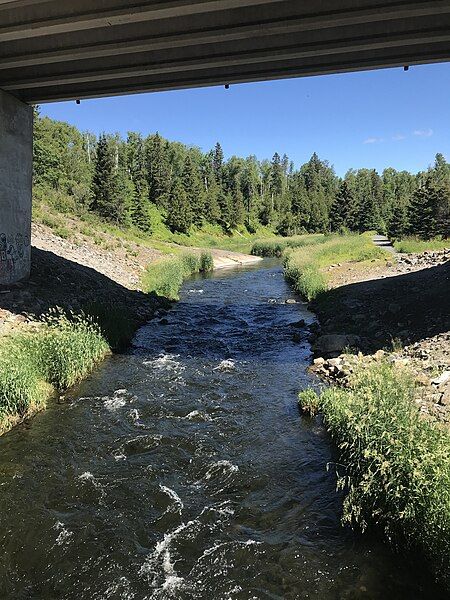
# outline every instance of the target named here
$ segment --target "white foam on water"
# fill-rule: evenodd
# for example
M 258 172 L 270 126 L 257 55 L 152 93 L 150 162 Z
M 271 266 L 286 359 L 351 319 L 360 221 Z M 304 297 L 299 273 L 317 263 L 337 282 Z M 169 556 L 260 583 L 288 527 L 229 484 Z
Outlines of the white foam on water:
M 205 475 L 205 479 L 209 479 L 219 470 L 228 471 L 229 474 L 231 474 L 239 471 L 239 467 L 233 464 L 227 460 L 222 460 L 216 462 L 211 465 Z
M 77 478 L 83 481 L 94 481 L 95 479 L 92 473 L 87 471 L 82 474 Z
M 124 398 L 118 397 L 111 397 L 104 401 L 104 406 L 108 411 L 113 412 L 114 412 L 119 409 L 126 405 L 126 401 Z
M 159 486 L 161 490 L 171 498 L 175 504 L 175 508 L 181 513 L 183 508 L 184 508 L 184 505 L 181 499 L 176 492 L 172 489 L 168 487 L 161 484 Z
M 182 532 L 194 524 L 196 521 L 188 521 L 187 523 L 183 523 L 171 532 L 164 535 L 163 539 L 157 543 L 153 552 L 146 560 L 139 570 L 139 576 L 151 577 L 151 585 L 156 588 L 158 577 L 158 565 L 162 568 L 164 579 L 161 589 L 165 591 L 171 591 L 178 590 L 183 585 L 184 579 L 178 575 L 175 569 L 170 550 L 170 546 L 174 539 Z
M 73 532 L 69 531 L 61 521 L 58 521 L 52 528 L 59 532 L 54 545 L 61 546 L 67 543 L 73 535 Z
M 120 598 L 120 600 L 131 600 L 136 597 L 134 593 L 130 589 L 130 584 L 129 580 L 125 577 L 121 577 L 119 580 L 111 584 L 106 590 L 102 600 L 106 600 L 110 598 Z
M 140 427 L 145 427 L 145 426 L 140 420 L 140 414 L 138 410 L 134 408 L 129 412 L 129 416 L 135 426 Z
M 190 289 L 189 288 L 188 293 L 192 293 L 203 294 L 204 292 L 204 290 L 202 289 Z
M 222 360 L 213 370 L 215 371 L 218 370 L 224 372 L 231 371 L 235 370 L 235 361 L 228 359 L 224 359 L 226 360 Z
M 156 359 L 148 360 L 143 360 L 143 365 L 147 366 L 151 366 L 156 369 L 166 371 L 173 371 L 177 372 L 185 370 L 185 366 L 182 365 L 180 361 L 176 360 L 180 357 L 180 355 L 170 354 L 161 353 Z
M 78 476 L 78 479 L 84 482 L 90 482 L 95 488 L 99 490 L 100 493 L 102 498 L 104 498 L 106 494 L 106 493 L 102 485 L 95 477 L 91 472 L 87 471 L 82 474 Z
M 194 410 L 189 413 L 185 416 L 180 418 L 183 419 L 192 420 L 199 419 L 205 421 L 212 421 L 212 420 L 211 416 L 206 413 L 202 412 L 198 410 Z

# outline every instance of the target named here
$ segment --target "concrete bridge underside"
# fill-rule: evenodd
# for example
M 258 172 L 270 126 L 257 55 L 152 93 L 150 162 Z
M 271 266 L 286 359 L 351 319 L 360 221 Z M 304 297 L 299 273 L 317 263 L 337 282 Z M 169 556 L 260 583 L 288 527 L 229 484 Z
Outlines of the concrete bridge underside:
M 7 284 L 26 277 L 29 271 L 29 229 L 31 198 L 31 160 L 32 132 L 30 104 L 73 99 L 304 76 L 445 61 L 450 60 L 450 0 L 146 0 L 0 0 L 0 284 Z

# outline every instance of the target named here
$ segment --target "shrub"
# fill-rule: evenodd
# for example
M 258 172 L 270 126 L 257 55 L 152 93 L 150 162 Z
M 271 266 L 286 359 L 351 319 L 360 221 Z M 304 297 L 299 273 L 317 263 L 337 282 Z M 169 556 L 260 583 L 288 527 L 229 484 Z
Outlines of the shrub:
M 254 243 L 251 249 L 251 254 L 256 256 L 269 257 L 281 257 L 284 251 L 289 248 L 297 248 L 305 246 L 324 243 L 329 237 L 319 234 L 311 234 L 309 235 L 295 236 L 288 238 L 277 238 L 259 241 Z
M 421 418 L 414 401 L 414 385 L 412 375 L 383 363 L 370 366 L 354 375 L 348 390 L 334 388 L 326 390 L 318 399 L 327 427 L 337 444 L 345 470 L 339 474 L 338 486 L 346 491 L 343 521 L 365 530 L 370 523 L 379 526 L 390 541 L 404 543 L 411 548 L 422 552 L 441 579 L 450 584 L 450 432 L 433 422 Z
M 320 409 L 320 400 L 318 395 L 312 389 L 307 389 L 299 393 L 299 408 L 310 416 L 312 417 L 318 414 Z
M 153 293 L 171 300 L 177 300 L 179 297 L 179 292 L 184 280 L 195 273 L 206 272 L 211 271 L 213 267 L 213 260 L 210 253 L 204 252 L 200 254 L 190 253 L 164 258 L 154 263 L 150 264 L 143 278 L 143 289 L 148 293 Z

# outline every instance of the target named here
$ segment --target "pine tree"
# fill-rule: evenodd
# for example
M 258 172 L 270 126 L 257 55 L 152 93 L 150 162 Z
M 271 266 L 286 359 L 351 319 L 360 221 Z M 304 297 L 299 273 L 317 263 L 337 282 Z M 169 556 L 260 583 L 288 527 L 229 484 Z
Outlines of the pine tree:
M 101 216 L 105 218 L 110 218 L 115 212 L 113 204 L 114 200 L 115 172 L 115 161 L 108 138 L 105 134 L 100 134 L 97 146 L 95 167 L 92 184 L 93 201 L 91 208 Z
M 172 232 L 189 233 L 189 230 L 192 224 L 192 213 L 184 187 L 180 179 L 176 178 L 168 195 L 168 205 L 166 223 L 169 228 Z
M 392 214 L 390 221 L 388 225 L 388 235 L 391 240 L 399 240 L 403 238 L 406 234 L 408 230 L 408 213 L 406 205 L 404 203 L 396 206 Z
M 348 227 L 348 211 L 353 201 L 352 193 L 347 182 L 344 179 L 341 183 L 337 194 L 330 210 L 330 230 L 336 232 L 341 232 L 346 227 Z
M 222 173 L 224 157 L 223 151 L 221 146 L 219 142 L 217 142 L 214 151 L 212 165 L 216 180 L 221 187 L 222 181 Z
M 409 228 L 409 233 L 426 240 L 431 239 L 436 233 L 436 220 L 435 211 L 439 194 L 438 189 L 433 182 L 431 177 L 427 176 L 425 180 L 415 192 L 412 197 L 408 212 Z
M 157 132 L 156 134 L 147 138 L 146 143 L 146 164 L 148 191 L 150 201 L 161 207 L 165 208 L 164 203 L 170 188 L 169 161 L 167 143 Z
M 189 154 L 188 154 L 185 159 L 182 176 L 182 182 L 192 214 L 193 222 L 196 226 L 201 227 L 204 217 L 204 196 L 198 170 L 196 168 Z

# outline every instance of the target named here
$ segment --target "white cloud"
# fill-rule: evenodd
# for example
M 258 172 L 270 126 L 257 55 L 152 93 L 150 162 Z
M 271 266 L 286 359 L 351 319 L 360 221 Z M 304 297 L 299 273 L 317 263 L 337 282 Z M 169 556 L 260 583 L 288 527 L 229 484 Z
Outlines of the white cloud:
M 383 142 L 383 139 L 381 138 L 374 137 L 370 137 L 363 141 L 364 144 L 372 144 L 379 143 Z
M 406 136 L 404 134 L 400 134 L 400 133 L 398 134 L 394 134 L 396 135 L 392 136 L 392 140 L 396 141 L 400 141 L 406 139 Z
M 419 137 L 423 137 L 427 138 L 432 136 L 434 132 L 431 128 L 427 128 L 429 129 L 415 130 L 413 133 L 413 135 Z

